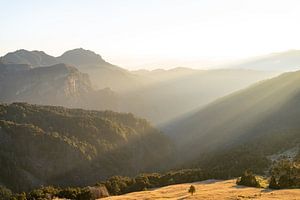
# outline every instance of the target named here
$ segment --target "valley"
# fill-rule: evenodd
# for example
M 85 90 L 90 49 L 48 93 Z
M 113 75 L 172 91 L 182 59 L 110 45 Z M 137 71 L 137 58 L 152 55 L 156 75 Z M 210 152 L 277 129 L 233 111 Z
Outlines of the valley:
M 168 200 L 202 199 L 215 200 L 300 200 L 300 26 L 300 1 L 294 0 L 191 0 L 187 1 L 177 0 L 119 0 L 109 1 L 91 0 L 77 1 L 63 0 L 23 1 L 15 0 L 1 1 L 0 20 L 0 200 L 155 200 L 159 199 Z
M 13 191 L 17 197 L 24 194 L 30 200 L 43 196 L 60 197 L 82 200 L 83 196 L 92 194 L 90 187 L 94 187 L 107 190 L 106 194 L 123 196 L 108 197 L 113 199 L 166 198 L 174 199 L 209 198 L 214 193 L 212 199 L 220 197 L 231 199 L 255 198 L 259 199 L 278 198 L 289 198 L 289 192 L 274 191 L 265 193 L 263 189 L 238 187 L 232 178 L 241 176 L 249 170 L 255 174 L 272 177 L 273 182 L 268 183 L 274 188 L 286 189 L 292 187 L 299 187 L 298 166 L 300 158 L 299 116 L 300 71 L 282 73 L 238 68 L 227 69 L 199 70 L 184 68 L 130 71 L 106 62 L 101 56 L 89 50 L 79 48 L 66 52 L 57 58 L 40 51 L 19 50 L 7 54 L 0 59 L 0 102 L 0 163 L 0 183 Z M 197 181 L 196 190 L 204 191 L 191 196 L 183 190 L 189 182 Z M 284 60 L 291 65 L 296 59 L 285 55 Z M 207 184 L 204 179 L 225 179 Z M 83 199 L 93 199 L 91 196 Z

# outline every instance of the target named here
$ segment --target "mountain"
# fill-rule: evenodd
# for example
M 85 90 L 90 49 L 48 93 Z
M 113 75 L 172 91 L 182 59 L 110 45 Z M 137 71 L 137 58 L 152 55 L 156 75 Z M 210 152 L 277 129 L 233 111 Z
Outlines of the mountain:
M 289 51 L 274 53 L 268 55 L 260 56 L 240 61 L 227 65 L 220 66 L 220 67 L 227 68 L 250 69 L 254 70 L 271 71 L 277 71 L 282 72 L 299 70 L 300 64 L 300 50 L 289 50 Z
M 125 114 L 108 111 L 90 111 L 78 109 L 69 109 L 62 107 L 44 106 L 40 106 L 23 103 L 15 103 L 11 104 L 0 104 L 0 179 L 2 184 L 17 191 L 27 190 L 38 186 L 45 185 L 71 186 L 72 185 L 91 185 L 107 177 L 118 174 L 121 175 L 134 175 L 142 171 L 160 170 L 164 167 L 161 161 L 166 161 L 172 149 L 170 141 L 159 131 L 154 128 L 145 120 L 134 117 L 132 114 Z
M 61 62 L 73 65 L 83 72 L 88 73 L 93 83 L 99 88 L 103 88 L 108 87 L 117 92 L 122 92 L 130 90 L 140 86 L 141 83 L 137 76 L 122 68 L 111 64 L 103 60 L 101 56 L 91 51 L 82 49 L 82 48 L 72 50 L 68 51 L 59 57 L 57 59 Z
M 175 141 L 180 151 L 179 156 L 185 161 L 190 161 L 197 165 L 211 169 L 216 168 L 217 171 L 226 171 L 227 174 L 236 175 L 247 168 L 251 168 L 261 173 L 268 168 L 271 162 L 270 156 L 285 152 L 292 155 L 289 151 L 295 151 L 292 157 L 298 154 L 300 158 L 298 146 L 300 143 L 300 125 L 299 121 L 300 115 L 300 71 L 286 73 L 274 78 L 260 82 L 240 91 L 219 99 L 213 102 L 201 109 L 179 119 L 175 120 L 164 127 L 164 131 Z
M 58 57 L 52 57 L 40 51 L 32 51 L 21 50 L 9 53 L 0 59 L 7 65 L 25 64 L 29 64 L 32 73 L 37 68 L 41 73 L 35 73 L 35 79 L 40 81 L 36 84 L 45 86 L 37 95 L 35 91 L 29 92 L 29 90 L 35 90 L 28 81 L 23 82 L 16 87 L 9 96 L 3 95 L 4 98 L 26 101 L 32 103 L 56 105 L 61 105 L 69 107 L 77 107 L 91 109 L 110 109 L 115 111 L 130 112 L 147 119 L 156 124 L 163 124 L 177 117 L 203 106 L 219 97 L 223 96 L 243 88 L 255 82 L 272 76 L 273 72 L 266 72 L 251 70 L 234 69 L 220 70 L 198 70 L 186 68 L 177 68 L 169 70 L 160 69 L 150 71 L 146 70 L 132 71 L 128 71 L 107 62 L 99 55 L 91 51 L 80 48 L 65 52 L 64 54 Z M 44 64 L 49 64 L 54 62 L 59 63 L 65 63 L 66 66 L 75 66 L 79 71 L 76 76 L 80 76 L 79 80 L 86 83 L 85 92 L 78 92 L 82 95 L 72 96 L 73 101 L 63 100 L 56 101 L 54 89 L 51 95 L 45 95 L 48 90 L 45 85 L 50 84 L 50 88 L 58 88 L 64 88 L 66 84 L 63 82 L 49 81 L 46 77 L 51 77 L 54 75 L 42 75 L 42 72 L 46 72 Z M 27 88 L 28 98 L 11 97 L 19 91 L 22 91 L 25 86 Z M 80 72 L 87 73 L 92 84 L 87 84 L 87 78 L 83 78 Z M 25 78 L 20 77 L 20 82 Z M 7 85 L 9 85 L 12 79 L 9 80 Z M 93 89 L 86 89 L 89 87 L 93 87 Z M 32 59 L 32 57 L 37 57 L 37 59 Z M 41 64 L 41 68 L 36 66 Z M 74 69 L 71 74 L 75 74 Z
M 33 68 L 25 64 L 0 64 L 0 93 L 1 91 L 0 101 L 9 103 L 14 102 L 25 102 L 44 105 L 58 105 L 70 107 L 75 107 L 104 110 L 105 109 L 112 109 L 118 107 L 118 96 L 108 88 L 105 88 L 101 90 L 95 90 L 92 86 L 89 78 L 87 74 L 82 73 L 74 67 L 63 64 L 58 64 L 51 66 L 39 67 Z
M 111 64 L 103 60 L 101 56 L 91 51 L 80 48 L 72 50 L 66 52 L 59 57 L 55 57 L 48 55 L 42 51 L 34 51 L 20 50 L 13 52 L 7 54 L 0 59 L 3 64 L 26 64 L 34 68 L 36 67 L 40 67 L 63 63 L 73 66 L 77 68 L 82 72 L 89 74 L 92 83 L 96 88 L 101 89 L 108 87 L 116 91 L 122 91 L 134 88 L 140 85 L 136 76 L 132 74 L 128 71 L 117 66 Z
M 23 49 L 13 52 L 9 53 L 4 56 L 0 59 L 4 64 L 26 64 L 33 67 L 48 66 L 56 64 L 58 64 L 57 59 L 49 55 L 42 51 L 28 51 Z
M 169 70 L 164 70 L 142 71 L 134 72 L 145 78 L 145 80 L 150 80 L 145 86 L 124 95 L 126 100 L 122 101 L 127 103 L 125 108 L 138 115 L 146 118 L 159 125 L 163 124 L 177 117 L 199 108 L 218 98 L 248 86 L 258 81 L 265 79 L 274 75 L 274 73 L 251 70 L 230 69 L 210 70 L 199 70 L 184 68 L 177 68 Z
M 27 65 L 18 65 L 14 64 L 6 65 L 0 64 L 1 75 L 0 80 L 0 87 L 1 95 L 0 100 L 4 102 L 23 101 L 41 104 L 73 105 L 80 100 L 80 97 L 85 95 L 92 91 L 91 83 L 87 75 L 80 72 L 75 68 L 62 64 L 57 64 L 52 66 L 44 67 L 31 68 Z

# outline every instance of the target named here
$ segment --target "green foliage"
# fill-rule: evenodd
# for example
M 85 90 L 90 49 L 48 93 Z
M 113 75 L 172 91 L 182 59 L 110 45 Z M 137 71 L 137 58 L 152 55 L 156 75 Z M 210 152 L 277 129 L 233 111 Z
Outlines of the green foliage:
M 281 160 L 274 164 L 274 165 L 271 170 L 272 177 L 271 178 L 269 187 L 274 189 L 291 188 L 300 188 L 300 166 L 298 162 L 287 160 Z
M 11 200 L 27 200 L 26 193 L 23 192 L 19 194 L 13 194 L 13 197 L 12 195 Z
M 10 199 L 12 195 L 12 194 L 11 190 L 10 190 L 5 187 L 1 185 L 0 186 L 0 199 L 3 200 L 10 200 Z
M 192 196 L 196 191 L 196 189 L 194 185 L 191 185 L 188 191 L 190 193 L 191 193 Z
M 34 190 L 28 193 L 27 198 L 29 200 L 37 200 L 52 199 L 58 195 L 59 189 L 51 186 L 47 186 L 49 187 L 44 187 L 37 189 Z
M 207 179 L 209 177 L 209 173 L 205 172 L 200 169 L 185 169 L 183 170 L 171 171 L 164 174 L 153 173 L 145 174 L 140 174 L 134 178 L 115 176 L 101 183 L 101 184 L 105 185 L 111 195 L 118 195 L 130 192 L 146 190 L 149 188 L 154 188 L 169 185 L 182 183 L 199 181 Z
M 168 139 L 145 120 L 134 117 L 132 114 L 123 114 L 110 111 L 90 111 L 79 109 L 69 109 L 61 107 L 49 106 L 40 106 L 23 103 L 14 103 L 12 104 L 0 104 L 0 177 L 4 184 L 15 191 L 26 191 L 34 188 L 42 184 L 52 184 L 65 186 L 84 185 L 92 184 L 100 179 L 104 179 L 117 172 L 122 175 L 135 175 L 141 171 L 159 170 L 165 166 L 158 164 L 167 159 L 172 149 L 172 146 Z M 84 179 L 78 179 L 81 175 Z M 139 166 L 134 164 L 139 162 Z M 148 162 L 143 158 L 147 158 Z
M 272 175 L 270 179 L 269 188 L 274 189 L 279 189 L 279 186 L 277 181 L 275 177 L 275 176 Z
M 242 185 L 252 187 L 261 187 L 260 183 L 259 182 L 256 177 L 256 175 L 255 177 L 251 171 L 245 171 L 243 175 L 238 179 L 237 180 L 236 184 L 238 185 Z
M 76 187 L 71 188 L 71 187 L 61 189 L 61 188 L 49 186 L 47 187 L 43 187 L 36 189 L 33 190 L 27 193 L 22 192 L 24 193 L 17 194 L 17 193 L 13 194 L 10 192 L 4 194 L 0 196 L 0 200 L 50 200 L 58 197 L 59 198 L 75 200 L 91 200 L 95 199 L 89 189 L 85 187 L 82 188 Z
M 57 197 L 62 198 L 78 200 L 93 200 L 92 195 L 89 189 L 87 188 L 69 188 L 71 187 L 63 189 L 58 192 Z

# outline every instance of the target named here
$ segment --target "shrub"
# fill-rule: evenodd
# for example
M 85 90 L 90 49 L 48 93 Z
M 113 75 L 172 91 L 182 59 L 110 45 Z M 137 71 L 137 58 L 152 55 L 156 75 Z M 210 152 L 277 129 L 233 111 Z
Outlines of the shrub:
M 242 185 L 252 187 L 261 187 L 258 181 L 251 171 L 247 171 L 249 170 L 245 171 L 243 175 L 242 174 L 241 178 L 237 179 L 237 180 L 236 184 L 238 185 Z
M 283 188 L 299 188 L 300 186 L 300 175 L 299 177 L 300 171 L 300 166 L 295 163 L 295 162 L 287 160 L 279 160 L 273 167 L 271 171 L 273 179 L 273 181 L 271 177 L 270 186 L 270 188 L 278 189 Z
M 271 176 L 270 183 L 269 184 L 269 188 L 274 189 L 279 189 L 279 186 L 277 181 L 276 180 L 275 176 Z
M 0 199 L 3 200 L 9 200 L 11 198 L 12 194 L 11 190 L 10 190 L 3 186 L 0 186 Z
M 188 191 L 190 193 L 191 193 L 192 196 L 196 191 L 196 190 L 195 186 L 191 185 Z

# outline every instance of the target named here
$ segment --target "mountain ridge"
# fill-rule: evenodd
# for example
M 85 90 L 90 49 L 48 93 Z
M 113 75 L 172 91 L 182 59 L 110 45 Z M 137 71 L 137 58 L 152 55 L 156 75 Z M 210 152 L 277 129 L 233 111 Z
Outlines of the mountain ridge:
M 252 168 L 261 173 L 270 166 L 271 162 L 268 158 L 268 156 L 293 147 L 300 145 L 300 136 L 297 132 L 300 130 L 299 121 L 300 110 L 299 109 L 300 87 L 300 71 L 286 73 L 274 78 L 257 83 L 252 86 L 219 99 L 192 114 L 180 119 L 174 121 L 163 129 L 177 143 L 178 147 L 189 161 L 193 160 L 198 165 L 208 167 L 214 167 L 219 166 L 219 170 L 226 170 L 233 174 L 237 174 L 248 168 Z M 256 159 L 256 163 L 251 162 L 251 159 Z M 192 153 L 189 149 L 193 149 Z

